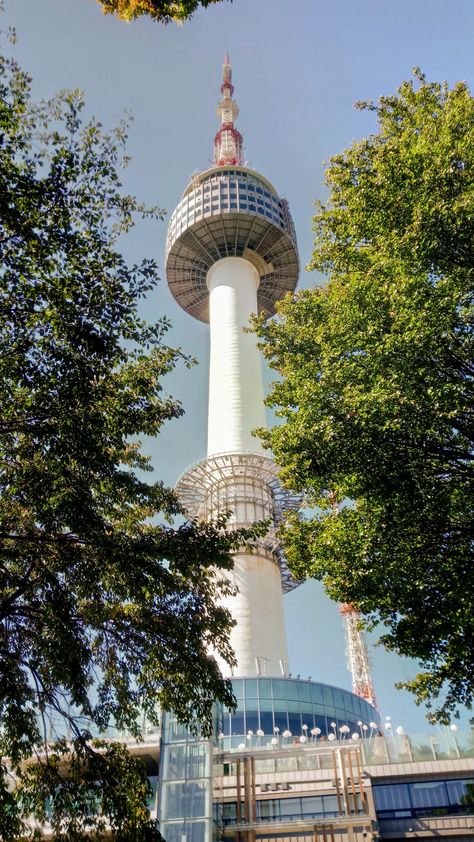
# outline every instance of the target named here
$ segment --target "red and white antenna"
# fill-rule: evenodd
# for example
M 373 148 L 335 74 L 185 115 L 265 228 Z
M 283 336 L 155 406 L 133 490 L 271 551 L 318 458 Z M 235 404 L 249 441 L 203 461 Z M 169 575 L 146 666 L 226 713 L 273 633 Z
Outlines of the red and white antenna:
M 348 603 L 342 603 L 339 609 L 344 621 L 346 640 L 346 651 L 349 669 L 352 674 L 352 689 L 355 694 L 363 698 L 377 708 L 376 696 L 371 676 L 371 665 L 365 636 L 361 628 L 359 615 L 354 606 Z
M 239 131 L 234 127 L 234 123 L 239 113 L 239 108 L 232 98 L 234 90 L 232 82 L 232 70 L 227 52 L 224 57 L 223 74 L 223 79 L 221 87 L 222 98 L 217 108 L 217 115 L 221 122 L 221 126 L 215 136 L 214 145 L 214 166 L 240 166 L 244 165 L 243 156 L 243 140 Z

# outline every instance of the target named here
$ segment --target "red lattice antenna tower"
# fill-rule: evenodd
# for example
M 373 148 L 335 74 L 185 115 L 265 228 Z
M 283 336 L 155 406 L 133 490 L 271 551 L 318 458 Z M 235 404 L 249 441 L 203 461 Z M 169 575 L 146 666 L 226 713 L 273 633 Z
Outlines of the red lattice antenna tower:
M 352 689 L 355 694 L 363 698 L 377 708 L 376 697 L 371 675 L 371 665 L 365 636 L 360 626 L 360 616 L 354 606 L 348 603 L 342 603 L 339 609 L 344 621 L 346 640 L 346 651 L 348 662 L 348 667 L 352 675 Z
M 234 123 L 239 113 L 239 109 L 236 103 L 232 98 L 234 90 L 232 82 L 232 70 L 227 52 L 224 57 L 223 74 L 223 79 L 221 87 L 222 98 L 217 108 L 217 115 L 221 122 L 221 126 L 215 135 L 214 146 L 214 165 L 219 166 L 240 166 L 244 165 L 243 156 L 243 139 L 239 131 L 235 128 Z

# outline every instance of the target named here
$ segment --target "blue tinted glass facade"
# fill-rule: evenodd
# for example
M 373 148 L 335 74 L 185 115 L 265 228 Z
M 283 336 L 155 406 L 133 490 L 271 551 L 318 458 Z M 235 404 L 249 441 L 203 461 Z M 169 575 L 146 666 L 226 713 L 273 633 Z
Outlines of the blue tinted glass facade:
M 409 783 L 378 785 L 373 786 L 373 793 L 375 806 L 379 820 L 405 818 L 414 818 L 441 815 L 470 814 L 474 812 L 474 778 L 468 779 L 425 781 Z
M 376 710 L 364 700 L 348 691 L 319 683 L 293 678 L 240 678 L 232 681 L 237 703 L 236 712 L 224 711 L 218 726 L 224 749 L 235 748 L 245 745 L 263 745 L 272 739 L 277 739 L 282 742 L 294 741 L 303 736 L 308 741 L 326 739 L 331 735 L 341 736 L 358 732 L 361 736 L 372 733 L 380 727 Z
M 185 726 L 181 725 L 172 714 L 164 714 L 162 720 L 162 739 L 158 807 L 158 818 L 161 832 L 166 842 L 206 842 L 212 842 L 212 743 L 198 736 L 191 735 Z
M 315 819 L 339 816 L 340 811 L 336 796 L 332 795 L 321 795 L 318 796 L 275 798 L 257 801 L 256 806 L 256 821 L 260 823 L 287 820 L 291 819 L 297 821 L 307 819 Z M 222 820 L 224 826 L 237 824 L 237 802 L 231 802 L 223 805 Z M 356 811 L 359 815 L 364 812 L 360 803 Z

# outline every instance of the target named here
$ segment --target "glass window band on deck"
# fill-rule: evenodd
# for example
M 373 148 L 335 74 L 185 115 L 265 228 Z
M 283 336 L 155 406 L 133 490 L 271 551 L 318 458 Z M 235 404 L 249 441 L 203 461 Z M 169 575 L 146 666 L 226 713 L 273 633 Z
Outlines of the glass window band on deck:
M 171 216 L 168 232 L 169 240 L 172 241 L 184 230 L 202 219 L 204 215 L 211 213 L 215 215 L 242 210 L 269 219 L 277 226 L 291 235 L 285 222 L 286 216 L 282 202 L 276 194 L 272 194 L 255 176 L 243 173 L 233 173 L 231 178 L 230 171 L 223 170 L 211 175 L 191 192 L 185 195 Z M 255 192 L 265 197 L 266 201 L 255 205 Z M 208 197 L 212 192 L 212 206 L 202 204 L 204 198 Z

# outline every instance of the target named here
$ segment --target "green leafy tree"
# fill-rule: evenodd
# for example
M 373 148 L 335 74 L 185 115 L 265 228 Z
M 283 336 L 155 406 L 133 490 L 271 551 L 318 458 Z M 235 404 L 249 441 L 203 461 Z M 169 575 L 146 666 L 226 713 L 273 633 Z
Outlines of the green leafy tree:
M 0 540 L 0 835 L 3 840 L 17 839 L 29 810 L 44 818 L 46 796 L 55 839 L 80 840 L 86 832 L 109 823 L 117 839 L 135 840 L 159 838 L 146 808 L 147 786 L 143 768 L 123 747 L 90 739 L 111 726 L 139 736 L 142 716 L 156 723 L 158 706 L 173 710 L 184 723 L 200 723 L 209 730 L 214 699 L 233 705 L 230 683 L 223 680 L 210 649 L 233 661 L 227 633 L 233 621 L 218 601 L 226 586 L 219 571 L 232 567 L 231 551 L 252 536 L 249 532 L 224 533 L 224 523 L 172 525 L 180 510 L 175 494 L 160 482 L 148 482 L 149 461 L 140 451 L 137 435 L 156 436 L 164 422 L 182 415 L 181 405 L 162 392 L 162 379 L 184 355 L 166 344 L 167 320 L 148 325 L 138 314 L 138 302 L 153 289 L 157 279 L 155 262 L 146 259 L 130 267 L 119 250 L 119 241 L 140 216 L 162 217 L 158 209 L 147 209 L 123 191 L 118 174 L 125 158 L 126 126 L 107 134 L 98 122 L 81 122 L 82 97 L 75 91 L 38 105 L 31 103 L 29 79 L 12 60 L 1 57 L 0 66 Z
M 327 205 L 319 204 L 314 221 L 315 249 L 310 267 L 329 274 L 329 284 L 286 299 L 279 309 L 279 320 L 258 327 L 265 355 L 283 379 L 274 384 L 269 401 L 283 421 L 264 437 L 281 466 L 285 484 L 305 494 L 312 511 L 289 520 L 285 532 L 286 549 L 295 577 L 313 576 L 324 581 L 331 598 L 355 605 L 372 629 L 381 620 L 387 628 L 381 639 L 387 648 L 422 661 L 419 676 L 404 685 L 435 710 L 431 717 L 446 720 L 459 704 L 471 705 L 474 691 L 474 573 L 472 516 L 473 368 L 472 300 L 474 261 L 474 104 L 464 82 L 453 87 L 428 82 L 415 70 L 416 82 L 405 81 L 395 94 L 359 106 L 376 112 L 379 130 L 332 159 L 326 176 L 330 194 Z
M 199 7 L 205 8 L 223 0 L 98 0 L 105 12 L 115 14 L 120 18 L 129 21 L 141 16 L 147 16 L 166 25 L 169 21 L 182 22 L 187 21 Z

